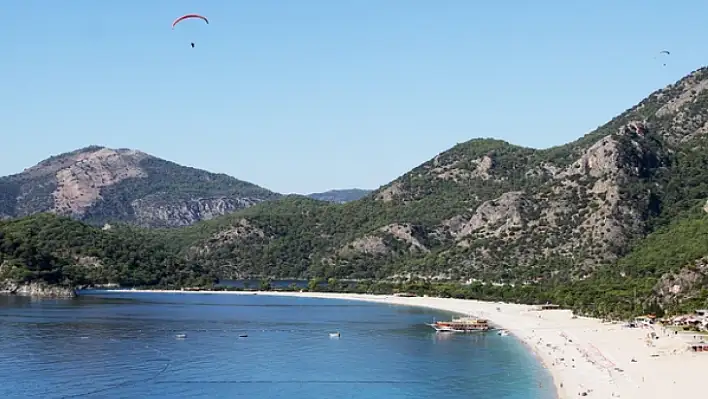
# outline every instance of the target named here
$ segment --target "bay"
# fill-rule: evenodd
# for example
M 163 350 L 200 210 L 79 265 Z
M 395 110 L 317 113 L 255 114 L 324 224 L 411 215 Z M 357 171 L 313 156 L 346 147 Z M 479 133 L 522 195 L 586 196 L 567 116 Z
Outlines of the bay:
M 523 344 L 513 337 L 487 333 L 463 334 L 437 334 L 424 323 L 452 317 L 449 313 L 419 308 L 340 300 L 256 295 L 149 293 L 89 291 L 74 299 L 58 300 L 0 297 L 0 395 L 10 398 L 129 398 L 374 398 L 469 398 L 550 399 L 556 396 L 550 376 Z M 340 338 L 330 338 L 329 333 L 341 332 Z

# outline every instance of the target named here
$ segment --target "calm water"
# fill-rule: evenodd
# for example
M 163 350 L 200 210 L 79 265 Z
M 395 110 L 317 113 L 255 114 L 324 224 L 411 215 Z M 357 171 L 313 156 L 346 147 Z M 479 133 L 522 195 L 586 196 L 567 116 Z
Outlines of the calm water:
M 471 335 L 436 335 L 425 323 L 434 318 L 449 318 L 449 314 L 415 308 L 333 300 L 245 295 L 96 293 L 71 300 L 32 300 L 24 298 L 0 297 L 0 397 L 11 398 L 289 398 L 367 398 L 487 398 L 550 399 L 555 397 L 550 377 L 517 340 L 492 333 Z M 329 338 L 328 332 L 341 331 L 341 339 Z M 176 334 L 187 334 L 186 339 L 176 339 Z

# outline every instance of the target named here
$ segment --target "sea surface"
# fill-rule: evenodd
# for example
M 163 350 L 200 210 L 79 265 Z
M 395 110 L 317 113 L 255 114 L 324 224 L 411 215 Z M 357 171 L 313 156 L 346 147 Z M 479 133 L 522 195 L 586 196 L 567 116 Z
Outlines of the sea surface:
M 284 398 L 293 399 L 328 398 L 372 399 L 425 398 L 551 399 L 556 397 L 551 377 L 534 356 L 512 336 L 503 337 L 493 333 L 459 334 L 437 334 L 423 323 L 450 318 L 451 314 L 418 308 L 339 300 L 251 295 L 167 294 L 93 291 L 71 300 L 45 300 L 0 296 L 0 398 Z M 342 335 L 332 339 L 329 334 L 337 330 Z

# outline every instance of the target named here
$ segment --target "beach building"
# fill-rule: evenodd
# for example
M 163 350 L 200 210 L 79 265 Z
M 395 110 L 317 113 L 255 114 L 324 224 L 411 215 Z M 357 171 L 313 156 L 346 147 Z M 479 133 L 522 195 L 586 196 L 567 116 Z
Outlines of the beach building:
M 692 342 L 688 344 L 689 349 L 694 352 L 708 352 L 708 343 L 704 342 Z
M 635 318 L 635 322 L 638 324 L 643 325 L 649 325 L 654 324 L 656 319 L 656 315 L 650 314 L 649 315 L 645 315 L 641 316 Z
M 668 324 L 675 326 L 682 327 L 686 330 L 690 329 L 693 330 L 704 331 L 708 331 L 708 310 L 704 309 L 695 310 L 693 314 L 682 315 L 673 317 Z

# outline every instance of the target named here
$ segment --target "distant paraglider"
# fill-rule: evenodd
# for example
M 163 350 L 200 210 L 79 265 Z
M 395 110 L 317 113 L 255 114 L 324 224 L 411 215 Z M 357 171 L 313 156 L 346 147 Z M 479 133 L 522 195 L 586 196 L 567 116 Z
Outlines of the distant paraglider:
M 174 30 L 176 25 L 185 20 L 190 19 L 199 19 L 203 20 L 206 24 L 210 24 L 209 23 L 208 19 L 204 16 L 197 14 L 186 14 L 174 20 L 172 24 L 172 29 Z M 191 48 L 195 48 L 195 42 L 190 42 Z
M 187 19 L 191 19 L 196 18 L 204 20 L 208 25 L 210 23 L 209 22 L 207 18 L 203 16 L 196 14 L 188 14 L 180 17 L 174 20 L 172 24 L 172 29 L 174 29 L 177 24 Z
M 658 53 L 661 55 L 670 56 L 671 52 L 667 50 L 663 50 Z M 666 66 L 666 62 L 664 62 L 663 64 L 664 68 Z

